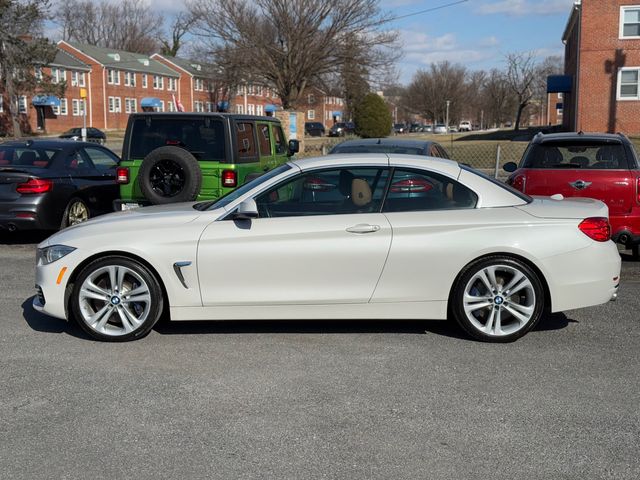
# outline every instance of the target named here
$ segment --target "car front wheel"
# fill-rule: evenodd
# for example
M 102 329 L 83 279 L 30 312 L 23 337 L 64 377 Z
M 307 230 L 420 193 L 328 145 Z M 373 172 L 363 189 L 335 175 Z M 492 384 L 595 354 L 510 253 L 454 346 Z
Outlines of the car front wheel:
M 508 342 L 516 340 L 532 329 L 539 322 L 544 310 L 544 290 L 538 275 L 525 263 L 517 259 L 504 256 L 490 256 L 472 263 L 463 270 L 457 279 L 451 298 L 450 312 L 459 325 L 471 336 L 481 341 L 496 342 Z
M 148 334 L 160 317 L 163 310 L 163 297 L 161 288 L 153 273 L 144 265 L 134 260 L 123 257 L 111 256 L 91 262 L 80 273 L 74 285 L 70 301 L 73 318 L 86 333 L 99 340 L 120 342 L 138 339 Z

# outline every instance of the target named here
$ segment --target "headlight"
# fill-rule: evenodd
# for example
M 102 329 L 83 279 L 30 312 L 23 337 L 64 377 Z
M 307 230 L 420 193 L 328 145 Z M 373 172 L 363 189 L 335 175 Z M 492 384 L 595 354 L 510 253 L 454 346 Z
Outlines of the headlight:
M 37 250 L 37 265 L 47 265 L 54 262 L 67 255 L 75 250 L 75 248 L 63 245 L 55 245 L 40 249 Z

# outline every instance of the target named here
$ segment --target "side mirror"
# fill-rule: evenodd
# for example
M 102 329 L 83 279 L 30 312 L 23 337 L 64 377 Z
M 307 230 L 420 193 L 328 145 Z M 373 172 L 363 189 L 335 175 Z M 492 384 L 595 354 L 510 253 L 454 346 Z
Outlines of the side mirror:
M 248 220 L 260 217 L 259 216 L 258 211 L 256 203 L 254 199 L 248 199 L 242 202 L 241 202 L 236 211 L 233 215 L 233 218 L 237 220 Z
M 296 153 L 298 153 L 300 149 L 299 142 L 298 140 L 292 140 L 294 139 L 290 140 L 289 139 L 288 148 L 288 156 L 292 156 Z
M 507 172 L 511 173 L 517 170 L 518 167 L 516 163 L 514 162 L 507 162 L 503 167 L 503 169 Z

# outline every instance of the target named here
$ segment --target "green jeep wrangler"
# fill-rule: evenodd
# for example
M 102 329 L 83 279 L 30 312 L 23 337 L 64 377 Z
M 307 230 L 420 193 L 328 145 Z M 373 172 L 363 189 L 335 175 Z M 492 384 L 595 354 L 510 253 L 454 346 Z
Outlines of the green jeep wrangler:
M 124 140 L 122 158 L 117 173 L 121 199 L 115 205 L 116 210 L 133 208 L 144 205 L 217 199 L 244 183 L 283 163 L 300 149 L 297 140 L 292 140 L 287 144 L 280 122 L 276 118 L 222 113 L 162 113 L 148 112 L 130 115 Z

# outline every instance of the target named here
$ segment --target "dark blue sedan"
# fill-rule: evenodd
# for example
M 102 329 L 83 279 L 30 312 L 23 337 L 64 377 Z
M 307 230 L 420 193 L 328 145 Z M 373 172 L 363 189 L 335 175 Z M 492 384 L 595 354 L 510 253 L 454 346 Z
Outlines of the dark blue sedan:
M 0 144 L 0 230 L 56 230 L 85 221 L 94 216 L 112 211 L 113 202 L 119 195 L 119 186 L 116 182 L 119 157 L 107 148 L 91 143 L 68 140 L 39 139 L 22 141 L 11 141 Z

